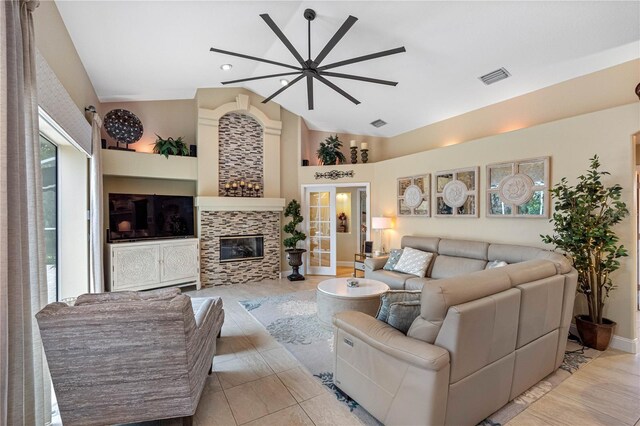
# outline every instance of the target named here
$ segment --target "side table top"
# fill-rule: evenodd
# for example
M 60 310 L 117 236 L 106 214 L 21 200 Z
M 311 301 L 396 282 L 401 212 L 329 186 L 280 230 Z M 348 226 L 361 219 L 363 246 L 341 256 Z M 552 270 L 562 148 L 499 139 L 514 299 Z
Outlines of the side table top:
M 359 287 L 347 287 L 347 280 L 352 278 L 334 278 L 332 279 L 325 280 L 318 284 L 317 290 L 334 297 L 345 298 L 358 298 L 376 296 L 389 291 L 388 285 L 380 281 L 362 278 L 356 278 L 359 284 Z

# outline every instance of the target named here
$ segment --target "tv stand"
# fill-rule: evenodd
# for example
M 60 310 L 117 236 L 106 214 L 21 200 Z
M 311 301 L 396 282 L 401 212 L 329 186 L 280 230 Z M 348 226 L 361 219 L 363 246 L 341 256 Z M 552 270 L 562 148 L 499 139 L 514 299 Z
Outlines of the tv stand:
M 197 289 L 201 289 L 200 273 L 199 240 L 195 238 L 179 238 L 173 239 L 149 240 L 134 242 L 113 243 L 107 244 L 106 257 L 106 282 L 108 291 L 139 290 L 146 290 L 170 286 L 186 286 L 195 285 Z

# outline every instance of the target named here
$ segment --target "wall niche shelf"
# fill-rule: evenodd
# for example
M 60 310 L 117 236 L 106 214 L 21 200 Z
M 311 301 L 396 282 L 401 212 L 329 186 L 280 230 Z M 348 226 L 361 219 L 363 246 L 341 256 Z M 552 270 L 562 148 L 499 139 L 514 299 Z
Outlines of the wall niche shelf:
M 108 176 L 118 176 L 142 178 L 167 179 L 196 181 L 198 168 L 197 161 L 197 157 L 171 156 L 168 159 L 162 155 L 146 153 L 114 150 L 102 150 L 102 159 L 103 175 Z

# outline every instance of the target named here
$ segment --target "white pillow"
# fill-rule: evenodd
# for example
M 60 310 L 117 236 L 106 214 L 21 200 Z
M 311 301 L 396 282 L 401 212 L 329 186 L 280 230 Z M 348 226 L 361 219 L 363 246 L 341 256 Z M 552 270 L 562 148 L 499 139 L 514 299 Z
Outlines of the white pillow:
M 434 253 L 426 252 L 408 247 L 406 247 L 394 269 L 396 271 L 414 275 L 420 277 L 424 277 Z
M 492 269 L 507 266 L 507 262 L 498 260 L 494 260 L 494 261 L 487 263 L 485 269 Z

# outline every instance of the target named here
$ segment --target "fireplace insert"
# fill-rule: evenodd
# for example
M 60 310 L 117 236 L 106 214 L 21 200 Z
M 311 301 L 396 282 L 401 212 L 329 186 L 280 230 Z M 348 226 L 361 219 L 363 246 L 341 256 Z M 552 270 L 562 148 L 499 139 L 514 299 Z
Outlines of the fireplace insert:
M 220 262 L 233 262 L 260 259 L 264 258 L 264 239 L 263 235 L 248 235 L 246 236 L 224 236 L 220 237 Z

